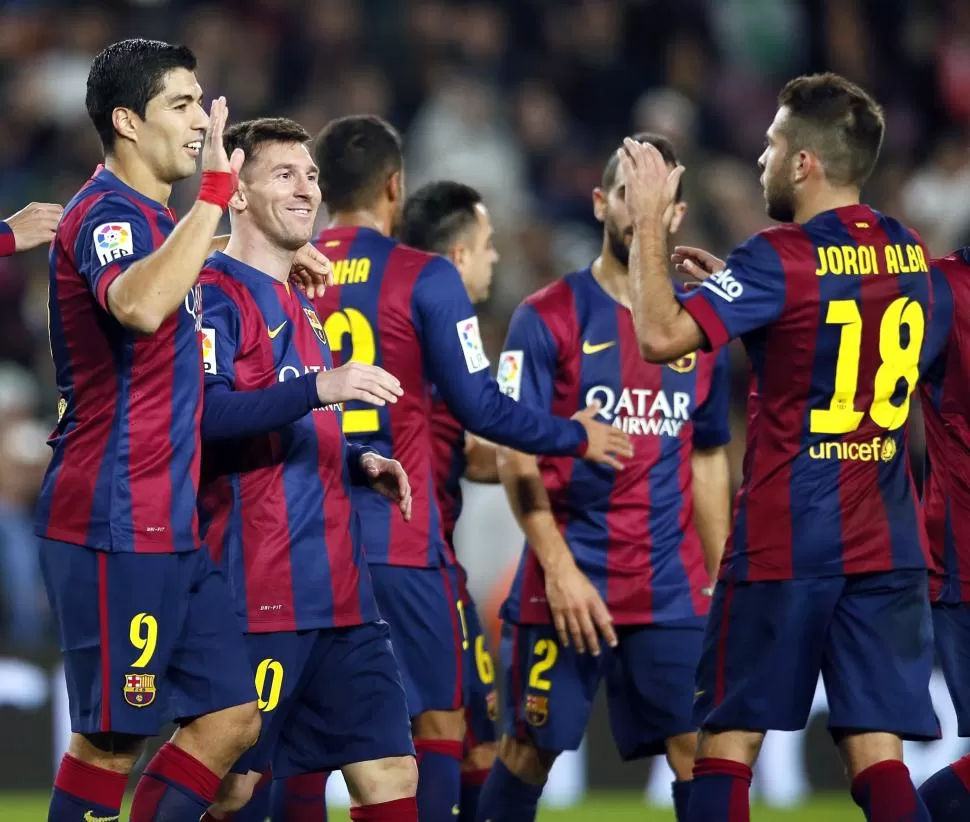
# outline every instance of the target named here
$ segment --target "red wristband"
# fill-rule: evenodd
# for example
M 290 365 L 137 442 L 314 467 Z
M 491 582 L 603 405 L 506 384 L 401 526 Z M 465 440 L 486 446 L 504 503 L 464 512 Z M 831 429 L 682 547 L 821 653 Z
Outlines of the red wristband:
M 16 239 L 14 233 L 7 223 L 0 221 L 0 258 L 14 254 L 16 250 Z
M 198 199 L 205 202 L 219 206 L 223 211 L 227 206 L 235 188 L 232 172 L 205 171 L 202 175 Z

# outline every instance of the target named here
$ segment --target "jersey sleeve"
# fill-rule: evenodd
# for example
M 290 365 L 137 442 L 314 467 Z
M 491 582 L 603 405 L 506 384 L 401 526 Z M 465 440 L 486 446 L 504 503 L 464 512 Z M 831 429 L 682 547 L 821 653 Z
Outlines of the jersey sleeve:
M 412 296 L 412 315 L 421 343 L 426 371 L 451 411 L 464 428 L 489 440 L 527 453 L 558 455 L 580 455 L 585 452 L 586 440 L 585 430 L 579 422 L 555 417 L 544 411 L 519 403 L 503 393 L 490 373 L 475 313 L 456 268 L 444 258 L 437 257 L 426 265 L 415 285 Z
M 75 239 L 74 253 L 77 269 L 102 307 L 108 311 L 107 291 L 111 283 L 132 264 L 150 255 L 156 250 L 153 233 L 147 218 L 137 205 L 120 194 L 109 193 L 97 201 L 84 216 Z
M 0 258 L 14 254 L 16 250 L 16 240 L 12 229 L 6 221 L 0 221 Z
M 729 420 L 730 367 L 728 349 L 723 347 L 717 354 L 712 373 L 709 391 L 704 403 L 696 410 L 693 419 L 693 444 L 696 448 L 705 449 L 726 445 L 731 439 Z
M 551 409 L 558 356 L 558 349 L 551 332 L 534 307 L 524 303 L 513 313 L 498 369 L 498 382 L 503 393 L 524 404 L 547 410 Z
M 784 269 L 776 250 L 764 236 L 756 235 L 736 248 L 729 256 L 723 270 L 706 278 L 701 287 L 677 296 L 683 306 L 692 316 L 707 338 L 711 349 L 717 349 L 728 341 L 773 322 L 779 317 L 784 307 L 786 293 Z

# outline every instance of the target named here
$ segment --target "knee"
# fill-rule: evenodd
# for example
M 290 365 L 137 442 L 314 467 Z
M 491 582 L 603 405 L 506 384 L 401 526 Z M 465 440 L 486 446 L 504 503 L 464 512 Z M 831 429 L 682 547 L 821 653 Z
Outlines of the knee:
M 223 714 L 225 737 L 229 746 L 236 752 L 236 757 L 240 756 L 256 744 L 261 730 L 261 718 L 256 701 L 227 709 Z
M 509 736 L 503 736 L 498 746 L 498 757 L 509 771 L 528 784 L 537 785 L 544 785 L 559 752 L 536 748 L 531 741 L 515 739 Z
M 477 745 L 466 752 L 462 765 L 462 771 L 480 771 L 489 770 L 492 766 L 497 756 L 498 750 L 497 744 L 493 742 Z
M 688 733 L 669 738 L 666 742 L 666 758 L 671 769 L 674 773 L 678 781 L 689 781 L 693 775 L 693 766 L 697 750 L 697 733 Z
M 100 768 L 118 773 L 130 773 L 144 749 L 145 743 L 144 737 L 109 732 L 88 734 L 73 734 L 68 751 L 75 759 Z
M 764 738 L 764 733 L 759 731 L 733 730 L 727 730 L 716 732 L 699 732 L 696 757 L 726 759 L 745 764 L 751 767 L 756 760 Z
M 415 739 L 463 741 L 465 732 L 465 718 L 463 709 L 453 711 L 427 711 L 415 717 L 412 722 L 413 735 Z
M 353 799 L 363 805 L 372 805 L 416 796 L 418 781 L 418 771 L 415 758 L 411 756 L 402 756 L 370 761 L 353 766 L 352 778 L 347 780 Z

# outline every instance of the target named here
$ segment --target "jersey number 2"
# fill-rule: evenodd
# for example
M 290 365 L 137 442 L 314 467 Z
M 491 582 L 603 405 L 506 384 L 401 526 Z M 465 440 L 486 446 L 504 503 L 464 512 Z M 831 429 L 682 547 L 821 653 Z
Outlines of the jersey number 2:
M 880 323 L 879 348 L 881 363 L 875 375 L 873 401 L 868 412 L 874 423 L 887 430 L 896 430 L 904 424 L 908 416 L 911 396 L 919 380 L 919 359 L 924 338 L 925 320 L 922 305 L 902 296 L 887 306 Z M 862 316 L 855 300 L 837 300 L 829 303 L 825 320 L 827 324 L 842 326 L 835 371 L 834 390 L 828 408 L 811 410 L 810 415 L 810 432 L 822 434 L 844 434 L 854 431 L 861 425 L 865 412 L 855 408 L 862 334 Z M 898 406 L 891 401 L 901 379 L 906 383 L 905 397 Z M 903 344 L 901 332 L 904 325 L 908 328 L 908 340 Z
M 352 358 L 341 358 L 342 364 L 352 360 L 373 366 L 376 354 L 375 340 L 373 330 L 366 316 L 357 309 L 348 307 L 341 311 L 337 311 L 328 316 L 324 324 L 324 331 L 333 352 L 342 352 L 345 343 L 344 336 L 349 335 L 352 352 Z M 376 433 L 380 428 L 379 414 L 377 409 L 353 409 L 343 411 L 343 430 L 346 435 L 355 434 Z

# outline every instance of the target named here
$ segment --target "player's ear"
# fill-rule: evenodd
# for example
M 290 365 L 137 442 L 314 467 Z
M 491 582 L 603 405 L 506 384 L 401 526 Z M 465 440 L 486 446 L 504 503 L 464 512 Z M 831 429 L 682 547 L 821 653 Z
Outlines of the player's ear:
M 233 211 L 242 212 L 246 210 L 248 206 L 248 201 L 246 195 L 246 185 L 240 176 L 238 184 L 229 201 L 229 206 Z
M 463 266 L 467 260 L 468 250 L 463 244 L 457 244 L 449 248 L 448 257 L 459 271 L 463 271 Z
M 593 214 L 597 221 L 601 223 L 605 222 L 606 212 L 606 193 L 598 186 L 593 189 L 592 194 Z
M 122 107 L 115 107 L 112 112 L 112 123 L 115 130 L 119 135 L 133 141 L 137 141 L 137 125 L 140 120 L 135 113 L 130 109 Z
M 792 178 L 794 183 L 800 183 L 805 181 L 815 169 L 821 169 L 820 165 L 816 156 L 808 151 L 802 150 L 793 154 L 792 163 Z
M 679 229 L 687 212 L 688 207 L 686 202 L 677 202 L 672 205 L 672 213 L 669 228 L 669 234 L 674 235 Z
M 386 191 L 387 198 L 392 204 L 403 200 L 404 195 L 403 184 L 403 172 L 399 170 L 392 173 L 387 180 Z

